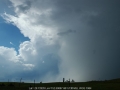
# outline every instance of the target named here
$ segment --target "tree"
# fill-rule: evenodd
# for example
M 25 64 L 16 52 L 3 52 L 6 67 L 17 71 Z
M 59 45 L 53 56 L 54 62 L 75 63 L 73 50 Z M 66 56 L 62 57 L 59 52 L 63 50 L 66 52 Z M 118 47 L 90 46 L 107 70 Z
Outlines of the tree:
M 72 81 L 70 82 L 75 82 L 72 78 Z

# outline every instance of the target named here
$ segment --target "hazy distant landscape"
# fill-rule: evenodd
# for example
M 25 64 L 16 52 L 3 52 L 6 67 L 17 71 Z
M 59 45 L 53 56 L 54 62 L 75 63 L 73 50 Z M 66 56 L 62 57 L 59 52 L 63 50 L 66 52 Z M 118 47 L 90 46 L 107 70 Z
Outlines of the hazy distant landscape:
M 23 82 L 25 83 L 15 82 L 0 82 L 0 90 L 34 90 L 29 88 L 32 87 L 47 87 L 45 88 L 52 87 L 79 87 L 79 89 L 80 90 L 120 90 L 120 77 L 119 79 L 115 79 L 102 81 L 95 81 L 81 82 L 63 82 L 65 83 L 61 82 L 56 82 L 42 83 L 27 83 Z M 88 89 L 80 89 L 81 88 L 85 88 L 87 87 L 91 87 Z M 38 90 L 40 89 L 35 89 Z M 50 90 L 52 90 L 51 88 Z

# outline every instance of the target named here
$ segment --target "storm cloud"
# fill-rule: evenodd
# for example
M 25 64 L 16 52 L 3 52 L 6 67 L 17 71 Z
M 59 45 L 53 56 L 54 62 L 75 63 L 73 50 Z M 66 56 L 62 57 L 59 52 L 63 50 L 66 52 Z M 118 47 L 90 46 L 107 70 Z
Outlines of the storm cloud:
M 119 66 L 120 60 L 120 41 L 119 43 L 120 35 L 120 9 L 119 0 L 101 0 L 99 1 L 93 0 L 39 0 L 31 1 L 33 0 L 20 0 L 22 1 L 14 0 L 10 0 L 14 8 L 16 15 L 10 15 L 8 12 L 1 16 L 8 22 L 18 27 L 22 34 L 30 39 L 30 41 L 26 41 L 20 44 L 19 53 L 17 56 L 21 57 L 22 64 L 33 64 L 34 66 L 32 70 L 27 72 L 29 73 L 36 72 L 35 77 L 40 80 L 47 81 L 60 81 L 63 77 L 67 79 L 71 78 L 76 81 L 80 81 L 97 80 L 100 78 L 101 80 L 108 79 L 116 78 L 120 77 L 120 64 Z M 22 71 L 20 71 L 21 74 L 22 76 Z M 27 76 L 27 73 L 24 75 Z

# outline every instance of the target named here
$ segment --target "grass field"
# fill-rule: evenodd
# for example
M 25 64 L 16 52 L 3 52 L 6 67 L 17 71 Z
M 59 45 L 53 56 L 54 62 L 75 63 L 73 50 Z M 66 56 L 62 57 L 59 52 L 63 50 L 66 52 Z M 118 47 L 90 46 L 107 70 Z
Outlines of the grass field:
M 36 84 L 32 83 L 26 83 L 12 82 L 0 82 L 0 90 L 29 90 L 30 85 L 32 87 L 79 87 L 79 90 L 120 90 L 120 79 L 115 79 L 113 80 L 100 81 L 96 81 L 82 82 L 77 82 L 71 83 L 67 82 L 63 83 L 64 82 L 58 82 L 44 83 L 34 83 Z M 83 89 L 85 88 L 87 88 L 85 87 L 91 87 L 87 89 Z M 37 90 L 38 90 L 40 89 L 35 89 Z M 33 90 L 34 90 L 34 89 L 30 89 Z

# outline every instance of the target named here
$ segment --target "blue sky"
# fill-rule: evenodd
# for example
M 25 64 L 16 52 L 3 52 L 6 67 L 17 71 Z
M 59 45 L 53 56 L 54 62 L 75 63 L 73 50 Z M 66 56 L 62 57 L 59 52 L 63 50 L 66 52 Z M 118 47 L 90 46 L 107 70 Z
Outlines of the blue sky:
M 0 19 L 2 20 L 0 21 L 4 23 L 0 23 L 0 28 L 1 26 L 0 31 L 0 42 L 1 40 L 0 45 L 1 46 L 10 47 L 8 48 L 13 47 L 17 50 L 18 50 L 19 46 L 20 43 L 24 41 L 29 41 L 29 38 L 23 36 L 23 34 L 21 34 L 21 33 L 17 27 L 8 23 L 5 23 L 3 19 Z
M 0 80 L 6 81 L 10 80 L 11 81 L 19 81 L 20 78 L 23 78 L 23 81 L 28 82 L 33 82 L 35 78 L 37 83 L 41 81 L 45 82 L 62 81 L 62 78 L 69 79 L 73 79 L 76 81 L 103 80 L 108 79 L 120 78 L 120 64 L 119 66 L 120 60 L 120 41 L 119 43 L 120 35 L 120 24 L 119 26 L 120 20 L 120 8 L 118 0 L 102 0 L 98 1 L 94 0 L 74 0 L 76 1 L 70 0 L 55 0 L 54 2 L 51 0 L 34 0 L 36 1 L 30 0 L 1 0 L 0 3 L 0 72 Z
M 29 41 L 29 38 L 23 36 L 23 33 L 22 35 L 20 31 L 16 26 L 9 24 L 11 23 L 7 23 L 1 16 L 0 19 L 0 39 L 1 43 L 0 41 L 0 46 L 10 47 L 8 48 L 13 47 L 17 50 L 15 51 L 18 51 L 19 45 L 21 42 L 25 41 Z M 2 0 L 0 4 L 0 12 L 2 16 L 2 13 L 6 12 L 10 12 L 8 13 L 13 14 L 14 13 L 11 7 L 10 9 L 9 6 L 12 6 L 10 1 L 8 0 Z

